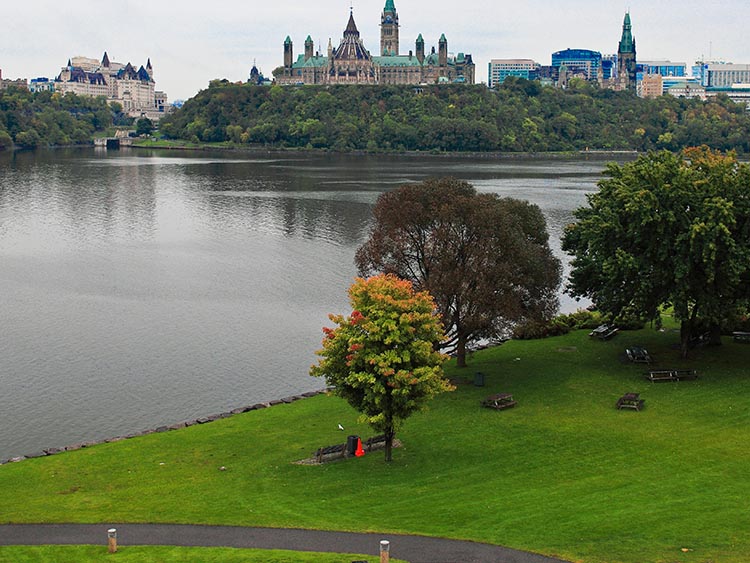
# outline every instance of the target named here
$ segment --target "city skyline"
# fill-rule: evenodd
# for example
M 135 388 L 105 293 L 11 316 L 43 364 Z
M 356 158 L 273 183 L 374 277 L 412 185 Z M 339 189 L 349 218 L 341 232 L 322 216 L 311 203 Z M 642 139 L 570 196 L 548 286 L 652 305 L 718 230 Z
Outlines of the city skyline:
M 249 6 L 236 0 L 217 0 L 211 3 L 188 0 L 178 5 L 129 0 L 114 4 L 85 0 L 71 0 L 63 4 L 49 0 L 32 0 L 26 3 L 14 2 L 5 8 L 4 27 L 0 42 L 0 67 L 5 78 L 55 77 L 71 56 L 101 58 L 105 51 L 113 59 L 139 67 L 151 59 L 158 89 L 166 92 L 170 100 L 191 98 L 214 78 L 245 82 L 254 61 L 265 76 L 270 77 L 274 68 L 283 64 L 282 49 L 284 38 L 291 36 L 296 54 L 302 52 L 305 38 L 310 34 L 318 50 L 325 51 L 329 38 L 337 45 L 347 22 L 351 7 L 365 46 L 374 54 L 378 52 L 380 16 L 385 0 L 336 1 L 314 4 L 285 0 Z M 688 0 L 684 2 L 595 2 L 591 0 L 574 0 L 562 6 L 549 0 L 532 0 L 522 6 L 492 6 L 476 1 L 461 4 L 460 9 L 445 1 L 394 0 L 399 14 L 402 53 L 407 53 L 421 32 L 428 51 L 444 32 L 451 52 L 455 49 L 472 54 L 477 68 L 477 82 L 487 82 L 487 64 L 494 58 L 530 58 L 542 64 L 550 64 L 550 53 L 568 48 L 592 49 L 607 54 L 616 52 L 625 12 L 630 12 L 640 60 L 667 59 L 689 65 L 700 58 L 750 64 L 750 44 L 745 40 L 740 23 L 750 18 L 750 4 L 733 0 L 720 4 Z

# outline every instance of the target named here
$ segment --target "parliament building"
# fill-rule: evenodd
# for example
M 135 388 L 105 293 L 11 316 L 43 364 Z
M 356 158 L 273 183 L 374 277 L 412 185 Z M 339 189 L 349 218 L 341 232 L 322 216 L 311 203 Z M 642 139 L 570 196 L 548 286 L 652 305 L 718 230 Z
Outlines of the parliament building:
M 393 0 L 386 0 L 381 17 L 380 55 L 374 56 L 365 48 L 351 11 L 348 23 L 338 47 L 334 48 L 329 38 L 326 56 L 314 51 L 313 41 L 309 35 L 304 44 L 304 52 L 294 59 L 292 41 L 288 36 L 284 43 L 284 65 L 273 72 L 278 84 L 409 84 L 460 83 L 473 84 L 475 79 L 475 67 L 470 54 L 459 53 L 455 55 L 449 54 L 447 40 L 444 34 L 439 39 L 437 53 L 433 46 L 429 52 L 425 52 L 425 43 L 421 33 L 416 39 L 413 51 L 409 50 L 408 54 L 399 54 L 399 27 L 398 16 Z

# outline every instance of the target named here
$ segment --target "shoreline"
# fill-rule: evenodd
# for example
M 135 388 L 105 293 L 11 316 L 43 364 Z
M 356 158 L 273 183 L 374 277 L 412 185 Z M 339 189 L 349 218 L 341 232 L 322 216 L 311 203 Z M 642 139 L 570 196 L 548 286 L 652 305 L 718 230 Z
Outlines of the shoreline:
M 502 152 L 492 151 L 488 152 L 460 151 L 374 151 L 362 150 L 338 151 L 327 149 L 295 147 L 232 146 L 203 144 L 199 145 L 156 145 L 134 144 L 124 148 L 160 150 L 212 151 L 273 154 L 307 153 L 321 155 L 325 154 L 340 156 L 387 156 L 492 159 L 512 160 L 517 159 L 567 159 L 585 157 L 604 159 L 616 156 L 628 156 L 634 158 L 643 153 L 636 150 L 615 150 L 601 149 L 555 152 Z
M 49 456 L 102 444 L 117 442 L 142 436 L 176 430 L 196 425 L 206 424 L 250 411 L 263 409 L 282 404 L 286 404 L 327 393 L 327 388 L 315 391 L 311 391 L 265 402 L 256 403 L 248 406 L 235 408 L 229 411 L 200 417 L 167 425 L 162 425 L 157 427 L 113 437 L 96 440 L 79 442 L 66 446 L 45 448 L 39 451 L 9 458 L 0 458 L 0 465 L 20 462 L 25 460 Z

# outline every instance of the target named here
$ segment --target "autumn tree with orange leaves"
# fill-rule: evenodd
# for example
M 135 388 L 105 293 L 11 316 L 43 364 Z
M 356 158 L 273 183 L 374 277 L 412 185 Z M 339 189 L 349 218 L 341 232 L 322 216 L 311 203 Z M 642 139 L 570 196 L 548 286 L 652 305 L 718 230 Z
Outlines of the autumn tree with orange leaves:
M 331 314 L 329 318 L 336 324 L 335 328 L 324 328 L 323 348 L 316 353 L 322 358 L 310 371 L 311 376 L 324 377 L 334 394 L 341 397 L 362 414 L 362 418 L 375 430 L 385 435 L 385 461 L 391 461 L 394 436 L 403 421 L 413 413 L 424 408 L 428 400 L 437 394 L 453 389 L 443 376 L 442 365 L 446 357 L 436 351 L 436 344 L 444 338 L 441 322 L 435 313 L 435 305 L 428 292 L 415 292 L 411 283 L 391 275 L 379 275 L 366 279 L 358 278 L 349 289 L 350 304 L 353 310 L 348 316 Z

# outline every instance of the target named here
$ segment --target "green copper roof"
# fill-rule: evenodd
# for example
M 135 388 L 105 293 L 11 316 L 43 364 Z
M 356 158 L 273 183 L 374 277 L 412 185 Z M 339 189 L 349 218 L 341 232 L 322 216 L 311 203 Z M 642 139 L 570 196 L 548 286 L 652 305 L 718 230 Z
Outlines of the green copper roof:
M 420 67 L 421 65 L 416 56 L 409 57 L 408 55 L 392 55 L 390 56 L 379 56 L 373 57 L 373 61 L 381 67 L 387 67 L 391 68 L 396 67 Z
M 305 44 L 312 43 L 313 43 L 313 41 L 310 35 L 308 35 L 305 41 Z
M 292 43 L 290 36 L 287 36 L 284 42 L 285 45 L 288 44 Z
M 629 12 L 625 13 L 622 35 L 620 42 L 619 41 L 618 53 L 635 53 L 635 41 L 632 35 L 632 27 Z
M 299 69 L 307 67 L 326 67 L 328 64 L 328 57 L 320 56 L 313 56 L 306 60 L 305 61 L 304 55 L 299 54 L 297 60 L 292 66 L 293 69 Z
M 440 36 L 439 42 L 447 42 L 447 40 L 444 34 L 444 33 Z
M 417 38 L 416 41 L 418 43 L 424 43 L 424 41 L 421 33 L 420 33 Z
M 394 1 L 392 0 L 386 0 L 384 10 L 384 12 L 396 12 L 395 8 Z

